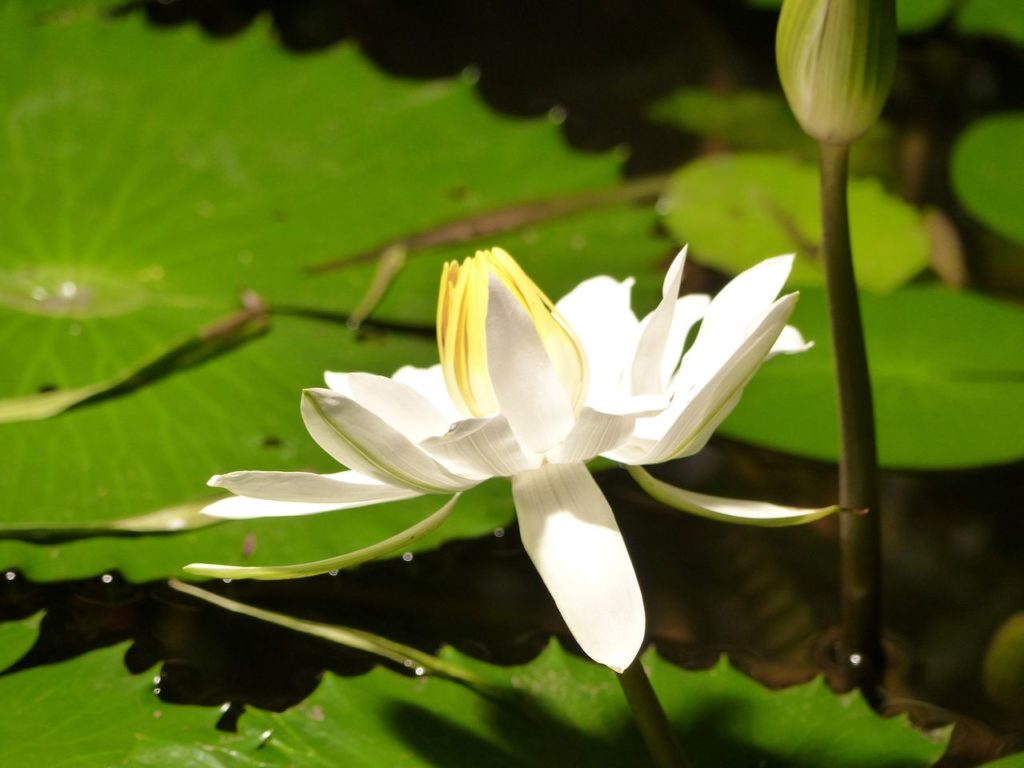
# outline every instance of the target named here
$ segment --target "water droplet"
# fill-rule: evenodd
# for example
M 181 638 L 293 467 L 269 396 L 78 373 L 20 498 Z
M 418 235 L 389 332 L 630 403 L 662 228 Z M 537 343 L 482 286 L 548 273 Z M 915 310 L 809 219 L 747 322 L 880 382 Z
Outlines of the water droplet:
M 402 556 L 402 560 L 405 562 L 410 562 L 412 561 L 414 557 L 413 553 L 409 552 L 405 552 Z
M 227 703 L 222 704 L 219 710 L 222 714 L 227 712 L 230 710 L 231 706 L 230 702 L 225 702 Z
M 656 212 L 660 215 L 667 215 L 674 209 L 674 202 L 672 198 L 668 196 L 662 196 L 657 201 L 655 206 Z
M 101 582 L 105 584 L 110 584 L 113 582 L 114 578 L 112 574 L 107 573 L 101 576 Z
M 408 668 L 412 668 L 412 667 L 414 663 L 411 659 L 405 659 L 403 663 L 404 667 Z
M 421 666 L 417 666 L 413 671 L 415 676 L 423 676 L 426 672 L 425 668 Z
M 12 581 L 16 580 L 17 576 L 16 572 L 12 571 L 7 571 L 5 574 L 5 579 L 8 581 Z
M 567 112 L 564 106 L 557 105 L 550 108 L 547 114 L 549 121 L 557 125 L 564 123 L 567 117 Z
M 153 692 L 155 695 L 159 695 L 161 692 L 161 688 L 159 687 L 155 687 L 153 688 Z
M 223 578 L 222 581 L 225 584 L 230 584 L 232 581 L 232 579 L 230 578 Z
M 260 734 L 257 749 L 261 748 L 268 742 L 272 735 L 272 731 L 273 730 L 269 729 Z
M 493 534 L 495 538 L 503 538 L 505 534 L 505 530 L 501 527 L 494 529 Z
M 0 269 L 0 305 L 20 311 L 43 315 L 78 318 L 112 316 L 131 312 L 146 304 L 147 296 L 140 283 L 128 276 L 118 275 L 94 266 L 78 265 L 40 265 L 13 270 Z
M 159 674 L 154 676 L 153 680 L 153 684 L 155 685 L 159 685 L 161 681 L 161 677 Z
M 859 654 L 855 653 L 849 655 L 849 662 L 852 666 L 856 667 L 861 665 L 863 661 L 863 657 Z
M 340 573 L 338 569 L 332 569 L 328 572 L 330 576 L 336 576 Z
M 474 85 L 480 80 L 480 68 L 474 65 L 469 65 L 464 68 L 461 73 L 461 77 L 464 82 L 470 85 Z

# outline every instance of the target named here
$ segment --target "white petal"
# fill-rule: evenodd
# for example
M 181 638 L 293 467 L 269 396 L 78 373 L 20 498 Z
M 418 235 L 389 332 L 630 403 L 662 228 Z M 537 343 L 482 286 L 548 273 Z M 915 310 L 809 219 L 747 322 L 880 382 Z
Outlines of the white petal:
M 801 508 L 774 504 L 762 501 L 727 498 L 698 493 L 679 488 L 654 477 L 640 467 L 629 467 L 628 470 L 643 490 L 657 500 L 671 507 L 713 520 L 767 527 L 775 527 L 797 525 L 817 520 L 839 511 L 839 507 L 835 505 L 821 508 Z
M 573 426 L 574 417 L 572 404 L 555 371 L 532 320 L 501 280 L 492 274 L 489 279 L 488 303 L 486 325 L 488 371 L 501 412 L 507 418 L 512 431 L 524 449 L 538 453 L 546 451 L 560 441 Z
M 639 333 L 639 323 L 630 306 L 630 294 L 634 282 L 632 278 L 620 282 L 606 276 L 599 276 L 582 282 L 555 305 L 559 313 L 572 328 L 584 349 L 590 373 L 590 384 L 585 404 L 612 402 L 625 388 L 624 371 L 630 363 Z
M 435 408 L 429 400 L 410 386 L 390 378 L 366 373 L 349 373 L 348 384 L 352 398 L 406 436 L 411 441 L 417 443 L 429 437 L 444 434 L 452 423 Z
M 690 294 L 679 298 L 676 303 L 672 320 L 672 324 L 664 348 L 662 357 L 660 386 L 663 390 L 668 384 L 679 365 L 686 339 L 694 325 L 703 318 L 711 301 L 710 297 L 704 294 Z
M 307 429 L 315 441 L 328 453 L 345 466 L 388 483 L 426 493 L 446 493 L 471 487 L 475 481 L 455 475 L 433 459 L 407 438 L 380 418 L 354 400 L 326 389 L 308 389 L 303 392 L 301 411 Z
M 673 325 L 673 318 L 679 294 L 686 254 L 685 246 L 677 256 L 668 270 L 663 284 L 662 299 L 658 306 L 644 319 L 640 338 L 638 342 L 632 367 L 631 380 L 631 391 L 636 394 L 651 394 L 663 391 L 662 370 L 666 347 Z
M 434 407 L 451 424 L 464 417 L 451 400 L 440 364 L 427 368 L 419 368 L 412 366 L 404 366 L 396 371 L 392 377 L 395 381 L 409 386 L 429 401 Z
M 463 475 L 477 477 L 481 480 L 496 476 L 509 476 L 535 468 L 541 461 L 540 457 L 523 451 L 504 416 L 499 415 L 494 417 L 474 419 L 466 419 L 456 423 L 446 435 L 425 440 L 420 446 L 436 459 Z
M 806 341 L 798 329 L 792 326 L 785 326 L 771 350 L 769 357 L 773 357 L 782 354 L 794 354 L 806 351 L 814 346 L 814 342 Z
M 715 296 L 706 312 L 696 339 L 684 358 L 674 387 L 683 392 L 699 388 L 713 376 L 769 311 L 787 279 L 792 266 L 793 256 L 787 255 L 766 260 L 738 275 Z
M 428 398 L 409 385 L 395 379 L 367 373 L 358 372 L 346 373 L 326 371 L 324 375 L 325 381 L 331 390 L 356 401 L 403 434 L 411 441 L 417 443 L 428 437 L 444 434 L 452 421 L 439 412 Z
M 636 419 L 636 415 L 614 415 L 606 414 L 584 406 L 574 427 L 562 442 L 547 454 L 547 459 L 553 463 L 580 463 L 619 446 L 631 436 Z
M 324 379 L 327 387 L 337 393 L 348 397 L 352 397 L 352 393 L 348 381 L 351 374 L 347 372 L 324 371 Z
M 790 294 L 778 300 L 761 322 L 696 394 L 681 392 L 676 393 L 677 400 L 663 413 L 650 419 L 638 419 L 635 433 L 639 444 L 647 446 L 640 456 L 626 446 L 615 458 L 624 462 L 643 464 L 656 463 L 692 453 L 699 449 L 710 434 L 709 430 L 721 422 L 738 401 L 743 389 L 766 357 L 793 310 L 798 294 Z M 653 445 L 645 442 L 650 439 L 657 440 Z
M 202 514 L 225 519 L 245 519 L 269 517 L 284 517 L 317 514 L 336 510 L 344 506 L 334 503 L 290 502 L 252 498 L 243 496 L 233 496 L 211 503 L 202 509 Z
M 335 508 L 340 509 L 420 496 L 418 491 L 387 485 L 373 478 L 351 471 L 324 475 L 305 472 L 257 471 L 238 471 L 222 475 L 215 475 L 208 482 L 209 486 L 224 488 L 238 495 L 258 499 L 336 504 Z
M 594 480 L 582 464 L 544 465 L 540 469 L 513 477 L 513 493 L 524 546 L 545 583 L 574 638 L 591 658 L 620 672 L 634 660 L 644 639 L 645 615 L 641 594 L 629 556 L 610 507 Z

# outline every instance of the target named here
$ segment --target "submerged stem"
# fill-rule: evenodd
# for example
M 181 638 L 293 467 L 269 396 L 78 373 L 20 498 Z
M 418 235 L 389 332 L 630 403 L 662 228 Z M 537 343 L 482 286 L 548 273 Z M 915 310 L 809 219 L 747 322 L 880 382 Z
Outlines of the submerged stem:
M 844 510 L 840 515 L 840 562 L 842 622 L 841 633 L 841 655 L 849 685 L 860 689 L 870 701 L 875 699 L 883 668 L 881 641 L 881 612 L 880 523 L 875 432 L 870 379 L 852 260 L 846 195 L 849 146 L 820 143 L 820 157 L 823 251 L 839 398 L 841 441 L 839 504 Z
M 646 674 L 639 659 L 638 659 L 617 676 L 634 715 L 635 720 L 654 763 L 659 768 L 689 768 L 689 763 Z

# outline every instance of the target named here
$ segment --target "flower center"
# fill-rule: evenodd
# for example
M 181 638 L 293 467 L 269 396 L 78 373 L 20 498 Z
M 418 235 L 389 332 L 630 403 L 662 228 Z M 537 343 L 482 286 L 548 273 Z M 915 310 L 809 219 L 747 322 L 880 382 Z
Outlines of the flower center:
M 437 318 L 437 331 L 440 360 L 448 391 L 454 403 L 465 413 L 475 416 L 492 415 L 500 410 L 488 372 L 486 326 L 489 280 L 491 274 L 500 279 L 528 314 L 562 385 L 577 408 L 581 405 L 587 391 L 587 364 L 582 348 L 573 331 L 558 313 L 553 304 L 507 252 L 499 248 L 479 252 L 460 263 L 453 261 L 445 264 L 442 271 Z

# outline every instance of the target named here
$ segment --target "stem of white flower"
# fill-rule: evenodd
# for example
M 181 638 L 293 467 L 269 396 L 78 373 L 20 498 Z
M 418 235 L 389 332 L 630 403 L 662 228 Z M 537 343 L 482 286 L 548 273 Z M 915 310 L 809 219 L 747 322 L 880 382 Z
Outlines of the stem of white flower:
M 621 673 L 617 675 L 619 681 L 633 712 L 634 718 L 656 768 L 689 768 L 690 764 L 680 744 L 645 672 L 638 658 Z
M 840 653 L 849 686 L 859 688 L 871 702 L 876 700 L 884 662 L 881 643 L 881 545 L 876 444 L 870 379 L 853 266 L 846 197 L 849 145 L 819 144 L 821 184 L 823 251 L 839 398 L 841 441 L 839 504 L 845 510 L 840 513 L 840 582 L 842 619 Z

